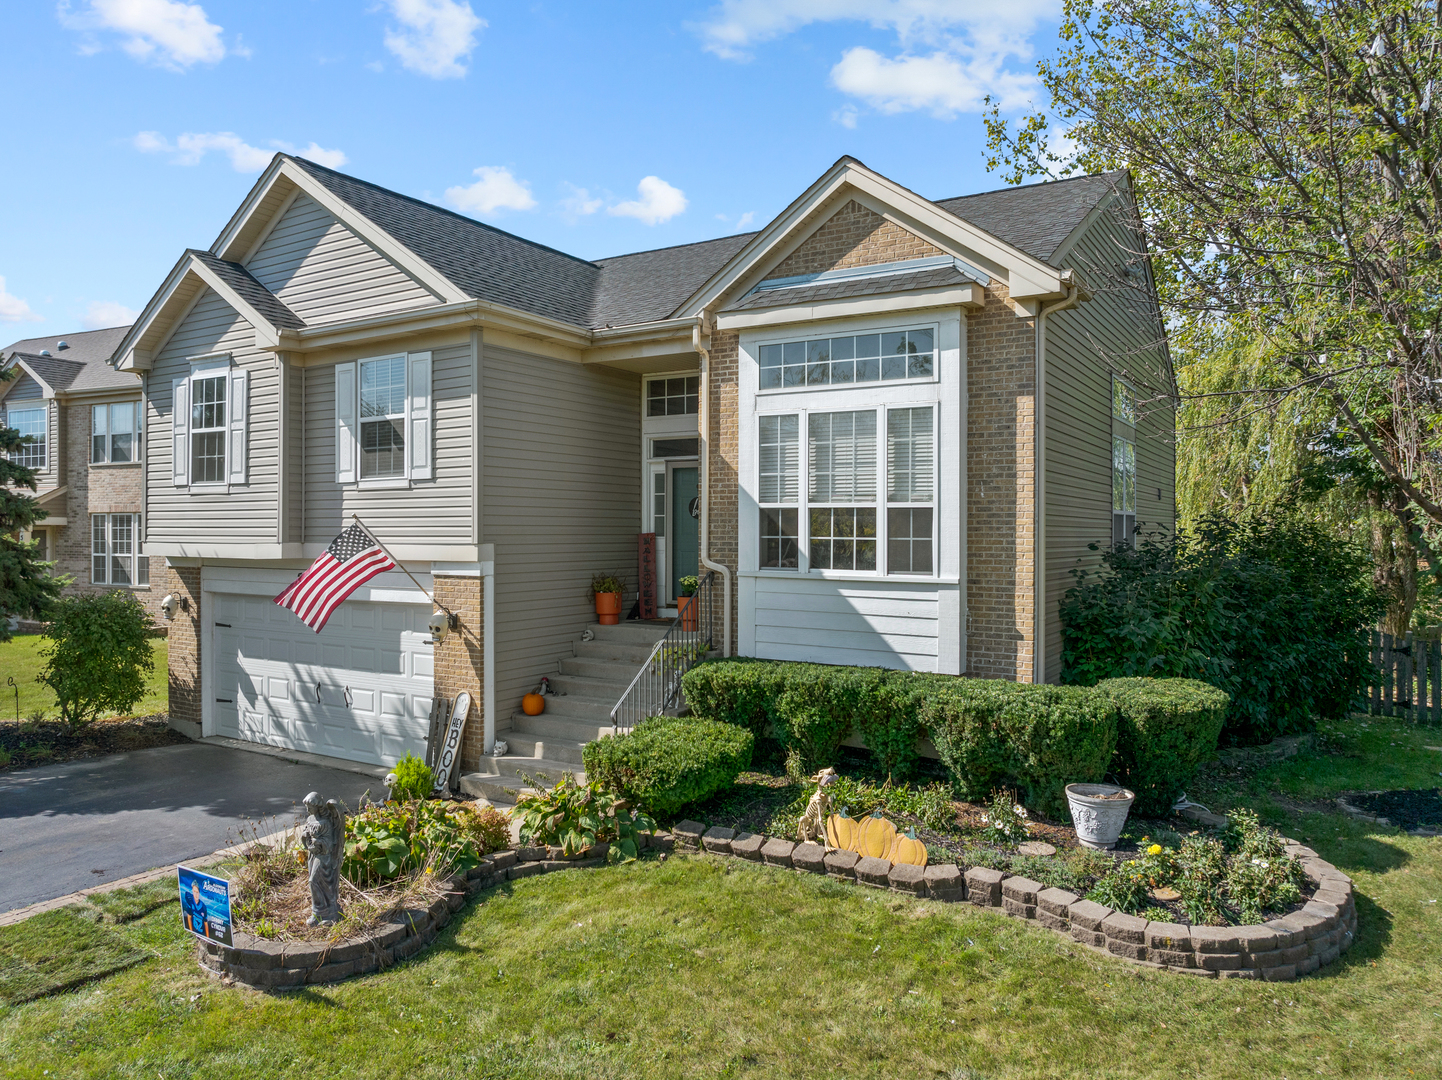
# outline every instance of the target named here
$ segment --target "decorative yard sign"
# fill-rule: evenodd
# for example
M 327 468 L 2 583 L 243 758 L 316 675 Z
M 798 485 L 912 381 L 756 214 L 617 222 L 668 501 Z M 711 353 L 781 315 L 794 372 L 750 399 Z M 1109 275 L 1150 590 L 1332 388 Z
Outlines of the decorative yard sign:
M 434 793 L 443 793 L 449 789 L 451 776 L 459 759 L 462 739 L 471 701 L 469 693 L 464 691 L 457 696 L 446 734 L 435 769 Z
M 229 946 L 233 944 L 228 881 L 180 865 L 178 869 L 178 882 L 183 924 L 186 929 L 200 937 Z
M 917 838 L 913 829 L 909 828 L 906 833 L 898 833 L 893 824 L 881 816 L 879 808 L 870 816 L 857 821 L 849 816 L 844 806 L 839 812 L 830 816 L 826 822 L 826 836 L 830 847 L 854 852 L 865 857 L 883 858 L 895 864 L 910 864 L 925 867 L 927 863 L 927 852 L 924 843 Z
M 639 533 L 639 591 L 640 619 L 656 619 L 658 583 L 657 578 L 657 564 L 656 533 Z

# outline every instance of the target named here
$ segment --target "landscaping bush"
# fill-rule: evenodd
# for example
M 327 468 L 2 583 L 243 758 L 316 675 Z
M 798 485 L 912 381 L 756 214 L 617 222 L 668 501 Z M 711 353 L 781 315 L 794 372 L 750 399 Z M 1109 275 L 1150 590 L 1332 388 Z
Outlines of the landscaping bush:
M 73 730 L 93 722 L 102 712 L 127 713 L 145 695 L 147 678 L 155 665 L 150 643 L 151 619 L 144 608 L 129 591 L 118 590 L 96 594 L 62 597 L 53 604 L 43 635 L 47 643 L 42 654 L 46 662 L 36 679 L 52 688 L 56 696 L 62 721 Z
M 586 785 L 579 785 L 572 774 L 566 773 L 554 787 L 547 789 L 533 778 L 522 776 L 532 789 L 519 797 L 512 812 L 519 817 L 519 836 L 522 843 L 560 848 L 564 857 L 577 856 L 601 843 L 607 844 L 607 860 L 612 863 L 634 861 L 639 855 L 639 834 L 654 832 L 655 824 L 642 810 L 625 807 L 619 794 L 602 783 L 589 779 Z
M 387 780 L 394 779 L 390 786 L 391 798 L 403 801 L 428 798 L 434 789 L 434 772 L 421 758 L 408 751 L 399 761 Z
M 748 729 L 757 739 L 771 735 L 773 704 L 784 682 L 785 663 L 740 657 L 718 661 L 702 661 L 686 672 L 682 684 L 684 696 L 691 711 L 698 716 Z
M 934 681 L 921 709 L 920 724 L 928 731 L 962 798 L 980 802 L 998 788 L 1015 787 L 1021 792 L 1023 803 L 1057 817 L 1065 813 L 1065 784 L 1101 781 L 1111 760 L 1117 740 L 1117 711 L 1108 696 L 1085 688 L 1013 683 L 994 680 L 960 678 Z
M 423 867 L 438 876 L 467 870 L 479 864 L 482 849 L 478 841 L 480 831 L 472 808 L 440 800 L 418 799 L 369 806 L 345 820 L 345 845 L 342 873 L 355 884 L 368 885 L 390 881 Z
M 1192 678 L 1207 682 L 1230 695 L 1224 737 L 1232 743 L 1260 743 L 1291 732 L 1310 730 L 1317 717 L 1339 716 L 1366 682 L 1369 673 L 1367 633 L 1386 605 L 1371 583 L 1367 554 L 1315 524 L 1292 519 L 1209 517 L 1189 533 L 1147 535 L 1133 545 L 1104 550 L 1101 570 L 1075 570 L 1076 584 L 1061 601 L 1064 682 L 1091 686 L 1105 679 L 1132 676 Z
M 1205 683 L 1184 679 L 1121 678 L 1100 682 L 1096 690 L 1109 696 L 1118 711 L 1118 731 L 1114 771 L 1122 784 L 1136 793 L 1134 812 L 1142 816 L 1165 817 L 1192 778 L 1196 769 L 1215 749 L 1226 718 L 1229 695 Z
M 658 717 L 644 721 L 631 732 L 587 743 L 582 755 L 588 779 L 619 791 L 655 814 L 670 816 L 686 805 L 706 799 L 732 786 L 740 772 L 749 767 L 755 738 L 749 730 L 733 724 L 699 719 Z

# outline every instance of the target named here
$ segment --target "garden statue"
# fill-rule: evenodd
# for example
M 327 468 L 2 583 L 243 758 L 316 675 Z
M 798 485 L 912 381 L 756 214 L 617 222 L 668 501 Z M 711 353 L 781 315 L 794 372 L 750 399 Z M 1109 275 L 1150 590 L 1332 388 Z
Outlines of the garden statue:
M 339 886 L 341 864 L 344 853 L 344 815 L 336 800 L 323 801 L 319 793 L 312 792 L 305 797 L 304 803 L 309 815 L 301 831 L 302 844 L 309 854 L 308 870 L 312 907 L 309 925 L 331 924 L 340 919 Z
M 830 809 L 830 798 L 825 788 L 837 779 L 837 774 L 833 768 L 824 768 L 811 779 L 818 785 L 811 798 L 798 826 L 798 834 L 801 842 L 825 841 L 825 822 Z

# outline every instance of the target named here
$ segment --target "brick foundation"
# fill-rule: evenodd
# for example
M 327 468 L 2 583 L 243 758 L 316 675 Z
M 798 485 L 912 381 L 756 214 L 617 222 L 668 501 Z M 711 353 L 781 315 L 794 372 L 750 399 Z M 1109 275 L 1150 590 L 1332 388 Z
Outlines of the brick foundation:
M 463 690 L 471 693 L 472 703 L 462 747 L 461 772 L 476 771 L 484 748 L 484 721 L 482 701 L 483 675 L 483 579 L 475 576 L 435 576 L 434 583 L 436 601 L 460 617 L 460 630 L 451 632 L 434 650 L 435 696 L 452 699 Z
M 169 711 L 171 719 L 200 725 L 202 721 L 202 705 L 200 623 L 201 568 L 197 567 L 165 567 L 153 584 L 160 586 L 160 597 L 172 592 L 188 601 L 168 623 L 169 630 L 168 659 Z M 163 564 L 163 560 L 157 559 L 156 564 Z

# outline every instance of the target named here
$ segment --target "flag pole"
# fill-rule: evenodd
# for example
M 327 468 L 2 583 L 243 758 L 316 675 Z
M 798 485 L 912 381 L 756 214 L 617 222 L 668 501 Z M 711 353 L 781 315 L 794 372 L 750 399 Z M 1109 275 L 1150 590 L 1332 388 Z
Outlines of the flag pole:
M 451 610 L 436 600 L 432 592 L 426 590 L 410 571 L 406 568 L 402 562 L 394 556 L 384 544 L 361 520 L 357 514 L 353 513 L 352 516 L 357 525 L 373 540 L 412 581 L 426 595 L 433 605 L 444 611 L 453 620 L 458 617 Z

